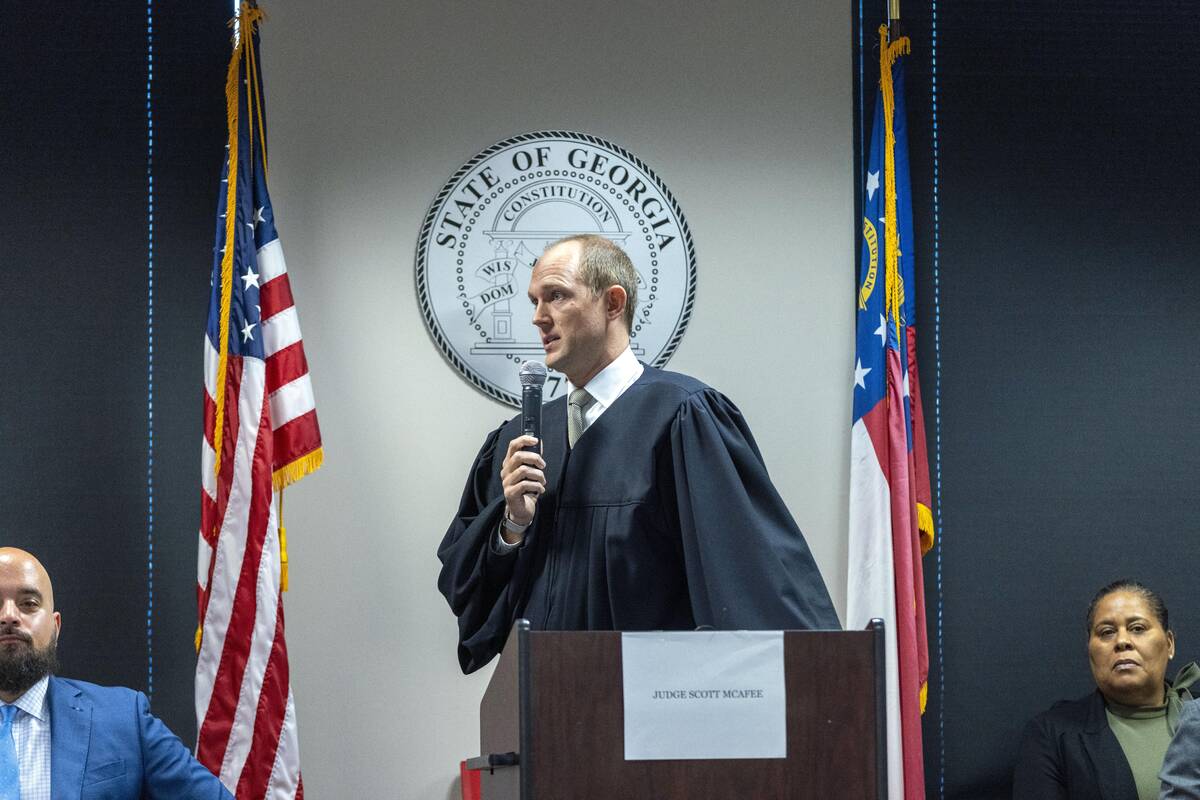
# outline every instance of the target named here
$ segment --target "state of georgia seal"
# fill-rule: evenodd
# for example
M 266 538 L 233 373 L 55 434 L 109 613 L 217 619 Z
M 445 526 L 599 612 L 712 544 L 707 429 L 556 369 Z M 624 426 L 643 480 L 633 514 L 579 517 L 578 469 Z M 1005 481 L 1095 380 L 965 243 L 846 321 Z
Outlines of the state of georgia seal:
M 418 242 L 415 273 L 418 299 L 430 334 L 450 364 L 477 388 L 492 397 L 515 406 L 520 406 L 519 364 L 526 359 L 541 359 L 544 354 L 527 295 L 533 264 L 549 243 L 568 235 L 590 233 L 606 237 L 627 251 L 638 273 L 638 302 L 630 343 L 637 358 L 655 366 L 664 366 L 683 336 L 694 304 L 696 268 L 692 238 L 680 207 L 662 181 L 638 158 L 616 145 L 582 132 L 544 131 L 515 136 L 488 147 L 457 170 L 438 193 L 423 222 Z M 543 392 L 547 401 L 563 394 L 566 379 L 552 371 Z

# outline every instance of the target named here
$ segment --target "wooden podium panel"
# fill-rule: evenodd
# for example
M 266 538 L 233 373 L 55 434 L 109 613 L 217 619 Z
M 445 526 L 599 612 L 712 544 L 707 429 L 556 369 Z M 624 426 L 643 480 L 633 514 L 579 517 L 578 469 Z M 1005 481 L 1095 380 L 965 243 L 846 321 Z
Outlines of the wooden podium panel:
M 619 798 L 666 800 L 805 798 L 881 798 L 886 796 L 882 626 L 862 632 L 784 631 L 785 680 L 787 695 L 787 758 L 776 759 L 625 761 L 621 649 L 620 632 L 534 632 L 523 619 L 516 624 L 481 704 L 481 757 L 468 763 L 482 769 L 483 800 L 612 800 Z

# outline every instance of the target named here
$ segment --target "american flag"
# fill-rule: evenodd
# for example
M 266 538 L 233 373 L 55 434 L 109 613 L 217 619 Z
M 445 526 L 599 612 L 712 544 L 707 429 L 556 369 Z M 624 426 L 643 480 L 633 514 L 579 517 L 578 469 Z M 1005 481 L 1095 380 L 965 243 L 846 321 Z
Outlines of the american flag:
M 889 42 L 886 25 L 880 29 L 881 77 L 864 192 L 863 237 L 856 311 L 856 340 L 849 518 L 847 628 L 860 630 L 875 616 L 885 621 L 886 647 L 888 794 L 890 800 L 921 800 L 925 797 L 921 720 L 926 694 L 928 652 L 921 556 L 932 546 L 933 532 L 916 361 L 914 250 L 904 102 L 903 56 L 910 49 L 907 37 Z
M 289 677 L 282 597 L 287 582 L 286 541 L 275 501 L 285 485 L 320 467 L 323 454 L 312 389 L 286 267 L 266 186 L 266 138 L 261 76 L 258 69 L 258 9 L 242 5 L 226 85 L 229 137 L 219 199 L 212 285 L 205 342 L 205 382 L 202 502 L 198 566 L 198 654 L 195 687 L 198 734 L 196 755 L 238 798 L 302 798 L 296 718 Z

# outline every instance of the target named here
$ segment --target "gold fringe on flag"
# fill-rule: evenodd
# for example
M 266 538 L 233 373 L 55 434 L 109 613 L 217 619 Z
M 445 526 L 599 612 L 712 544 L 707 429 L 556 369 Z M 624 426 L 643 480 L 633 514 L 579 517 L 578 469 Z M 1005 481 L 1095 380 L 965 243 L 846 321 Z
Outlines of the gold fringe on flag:
M 935 540 L 935 533 L 933 516 L 930 507 L 922 503 L 917 502 L 917 518 L 921 551 L 922 557 L 931 550 Z
M 298 481 L 321 467 L 323 463 L 323 447 L 322 447 L 274 471 L 273 476 L 273 484 L 275 489 L 280 491 L 287 486 Z

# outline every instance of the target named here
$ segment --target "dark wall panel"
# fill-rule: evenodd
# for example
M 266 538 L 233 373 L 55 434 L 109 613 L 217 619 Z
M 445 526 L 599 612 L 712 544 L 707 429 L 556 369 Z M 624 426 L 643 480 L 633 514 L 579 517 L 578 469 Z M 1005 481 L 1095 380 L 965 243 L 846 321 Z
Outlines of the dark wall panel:
M 39 7 L 10 4 L 0 27 L 0 63 L 6 86 L 0 97 L 0 191 L 5 199 L 0 229 L 0 540 L 35 552 L 51 572 L 64 621 L 60 647 L 64 675 L 151 691 L 154 708 L 186 740 L 194 736 L 192 694 L 195 566 L 201 391 L 201 339 L 207 298 L 215 196 L 224 135 L 223 88 L 228 46 L 228 3 L 68 2 L 49 14 Z M 152 160 L 148 111 L 154 116 Z
M 230 50 L 230 2 L 174 2 L 156 12 L 155 170 L 155 461 L 155 537 L 154 666 L 158 711 L 188 743 L 195 739 L 195 716 L 193 699 L 196 562 L 199 514 L 203 387 L 202 346 L 209 294 L 217 192 L 226 136 L 224 82 Z
M 1187 557 L 1200 532 L 1195 510 L 1200 469 L 1200 417 L 1191 409 L 1200 389 L 1200 363 L 1192 345 L 1200 334 L 1194 251 L 1194 188 L 1200 181 L 1200 159 L 1192 141 L 1200 82 L 1189 64 L 1188 24 L 1192 15 L 1183 3 L 1159 1 L 1135 4 L 1027 2 L 904 4 L 905 28 L 913 40 L 908 93 L 916 215 L 924 397 L 940 389 L 941 539 L 925 562 L 933 670 L 925 731 L 928 796 L 962 798 L 1007 797 L 1017 742 L 1025 721 L 1057 699 L 1078 697 L 1091 690 L 1083 615 L 1094 589 L 1119 576 L 1137 577 L 1164 593 L 1180 643 L 1175 665 L 1200 656 L 1200 619 Z M 934 350 L 934 189 L 937 200 L 940 353 Z M 867 50 L 866 96 L 872 99 L 878 68 L 868 69 L 878 50 Z M 881 11 L 863 16 L 868 48 Z M 938 162 L 935 176 L 933 116 L 936 92 Z M 930 402 L 931 454 L 937 448 Z

